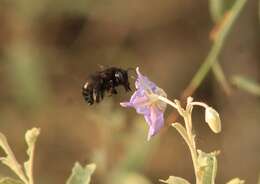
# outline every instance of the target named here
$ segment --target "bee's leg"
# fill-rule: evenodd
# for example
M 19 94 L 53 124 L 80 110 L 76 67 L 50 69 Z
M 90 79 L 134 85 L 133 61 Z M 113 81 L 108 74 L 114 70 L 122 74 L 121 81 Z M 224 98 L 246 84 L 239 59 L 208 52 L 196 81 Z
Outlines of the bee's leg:
M 126 92 L 131 91 L 131 89 L 129 83 L 125 83 L 124 86 L 124 88 Z
M 100 99 L 100 91 L 97 91 L 96 94 L 96 102 L 99 103 Z
M 99 103 L 100 99 L 100 88 L 98 87 L 97 86 L 94 90 L 94 101 L 98 103 Z
M 101 101 L 104 97 L 104 90 L 101 90 L 100 93 Z
M 85 97 L 85 99 L 89 105 L 93 105 L 94 101 L 93 94 L 93 90 L 89 91 L 88 91 Z
M 91 105 L 95 104 L 94 103 L 93 93 L 88 100 L 88 104 Z
M 94 104 L 93 103 L 93 96 L 91 95 L 93 95 L 91 90 L 83 88 L 82 94 L 86 102 L 90 105 Z

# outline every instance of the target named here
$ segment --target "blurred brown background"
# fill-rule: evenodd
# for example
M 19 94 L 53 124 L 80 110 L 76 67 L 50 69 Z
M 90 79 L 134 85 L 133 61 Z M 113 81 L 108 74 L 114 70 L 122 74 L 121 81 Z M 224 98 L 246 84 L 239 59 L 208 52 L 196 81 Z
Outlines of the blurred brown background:
M 159 178 L 166 179 L 170 174 L 186 178 L 193 183 L 194 179 L 192 164 L 188 150 L 184 142 L 174 129 L 167 126 L 161 133 L 149 142 L 146 142 L 147 127 L 145 121 L 131 109 L 124 109 L 119 106 L 119 102 L 129 99 L 130 95 L 121 90 L 119 95 L 105 98 L 102 103 L 89 107 L 81 96 L 81 87 L 89 74 L 99 69 L 99 65 L 108 66 L 118 66 L 124 68 L 140 66 L 142 72 L 166 91 L 170 99 L 178 98 L 208 54 L 211 46 L 209 35 L 213 25 L 209 12 L 208 1 L 141 0 L 86 0 L 70 1 L 66 0 L 16 1 L 0 0 L 0 130 L 6 135 L 20 162 L 26 158 L 26 148 L 23 137 L 26 130 L 34 126 L 42 128 L 36 151 L 35 170 L 36 183 L 65 183 L 76 160 L 85 163 L 95 162 L 98 166 L 91 183 L 125 183 L 135 172 L 153 183 L 158 183 Z M 244 179 L 249 183 L 256 183 L 260 170 L 260 98 L 234 88 L 233 93 L 227 96 L 211 72 L 194 94 L 195 100 L 203 101 L 217 109 L 221 115 L 223 130 L 218 136 L 212 133 L 204 122 L 202 109 L 195 110 L 194 118 L 195 128 L 199 148 L 207 152 L 220 149 L 217 183 L 223 183 L 236 176 Z M 260 81 L 260 46 L 258 10 L 258 1 L 249 0 L 231 31 L 220 57 L 220 62 L 228 79 L 235 74 L 242 74 Z M 3 175 L 11 173 L 2 164 L 0 168 Z M 165 117 L 172 113 L 172 109 L 168 108 Z M 134 84 L 131 78 L 132 89 Z

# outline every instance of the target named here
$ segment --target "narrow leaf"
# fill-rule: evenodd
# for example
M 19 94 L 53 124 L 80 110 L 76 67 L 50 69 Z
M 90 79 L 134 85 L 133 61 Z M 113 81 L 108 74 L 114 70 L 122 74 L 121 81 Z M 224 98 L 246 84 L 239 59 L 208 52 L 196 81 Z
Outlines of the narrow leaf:
M 10 150 L 10 147 L 9 146 L 6 138 L 4 134 L 0 132 L 0 147 L 4 150 L 7 155 Z
M 160 180 L 162 179 L 158 180 L 163 183 L 170 184 L 190 184 L 188 181 L 180 177 L 170 176 L 169 177 L 167 180 Z
M 176 122 L 177 123 L 173 123 L 172 125 L 175 129 L 176 127 L 176 129 L 181 135 L 187 144 L 190 145 L 190 143 L 186 130 L 180 123 Z
M 233 84 L 240 89 L 245 91 L 254 95 L 260 96 L 260 84 L 259 84 L 255 81 L 251 79 L 247 78 L 243 76 L 236 75 L 231 78 L 232 85 Z
M 66 184 L 89 184 L 91 179 L 91 175 L 92 175 L 96 168 L 96 166 L 95 164 L 91 164 L 87 165 L 83 168 L 78 162 L 76 162 L 72 170 L 72 174 L 71 175 L 67 181 Z
M 231 180 L 226 184 L 243 184 L 246 182 L 243 180 L 238 179 L 240 178 L 235 178 Z
M 25 177 L 23 172 L 21 166 L 16 159 L 14 154 L 10 147 L 6 138 L 5 135 L 0 132 L 0 147 L 5 151 L 6 155 L 5 157 L 1 157 L 0 160 L 1 162 L 7 166 L 12 170 L 14 171 L 14 172 L 21 180 L 26 181 L 27 181 L 26 177 Z
M 220 62 L 216 62 L 212 69 L 213 69 L 213 72 L 216 78 L 216 79 L 222 87 L 224 91 L 227 95 L 230 95 L 232 90 L 227 79 L 221 66 L 219 63 Z
M 21 182 L 21 181 L 6 177 L 0 179 L 0 184 L 23 184 L 23 182 Z
M 226 17 L 225 22 L 219 29 L 213 45 L 207 57 L 186 88 L 183 93 L 182 96 L 183 97 L 191 96 L 196 89 L 197 89 L 208 73 L 211 68 L 217 61 L 220 53 L 228 35 L 236 19 L 237 19 L 247 0 L 236 0 L 229 12 L 228 16 Z

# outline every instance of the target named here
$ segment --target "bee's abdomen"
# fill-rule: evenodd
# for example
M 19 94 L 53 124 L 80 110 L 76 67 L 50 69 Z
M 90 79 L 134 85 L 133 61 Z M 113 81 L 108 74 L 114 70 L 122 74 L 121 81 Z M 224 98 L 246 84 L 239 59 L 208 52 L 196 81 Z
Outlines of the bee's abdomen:
M 90 105 L 92 105 L 94 103 L 93 92 L 93 87 L 92 89 L 88 82 L 86 82 L 82 88 L 82 94 L 86 102 Z

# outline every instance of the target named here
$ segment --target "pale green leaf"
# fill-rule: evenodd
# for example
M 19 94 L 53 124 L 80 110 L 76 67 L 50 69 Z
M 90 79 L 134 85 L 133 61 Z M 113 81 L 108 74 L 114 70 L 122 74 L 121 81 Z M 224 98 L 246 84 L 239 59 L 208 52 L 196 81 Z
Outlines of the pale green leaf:
M 243 184 L 246 182 L 243 180 L 238 179 L 240 178 L 235 178 L 231 180 L 226 184 Z
M 11 178 L 5 177 L 0 179 L 0 184 L 24 184 L 24 183 L 18 180 L 13 179 Z
M 0 161 L 16 173 L 17 176 L 24 181 L 26 181 L 26 179 L 24 175 L 20 165 L 17 161 L 14 154 L 11 149 L 6 138 L 4 134 L 0 133 L 0 147 L 5 151 L 6 155 L 5 157 L 1 157 L 0 160 Z
M 16 167 L 13 159 L 14 157 L 14 155 L 10 147 L 4 134 L 0 133 L 0 145 L 4 151 L 5 151 L 6 155 L 5 157 L 1 157 L 0 160 L 2 163 L 10 167 L 11 169 L 16 170 Z
M 217 160 L 216 158 L 217 152 L 209 153 L 205 153 L 200 150 L 198 150 L 198 161 L 199 171 L 199 175 L 201 179 L 203 184 L 214 184 L 217 172 Z
M 176 129 L 181 135 L 185 141 L 189 146 L 189 143 L 190 145 L 189 140 L 186 130 L 183 126 L 184 125 L 179 124 L 181 123 L 175 122 L 177 123 L 173 123 L 172 125 L 175 129 L 176 127 Z
M 91 179 L 91 175 L 92 175 L 96 168 L 96 165 L 94 164 L 90 164 L 83 167 L 77 162 L 76 162 L 72 170 L 72 174 L 71 175 L 67 181 L 66 184 L 89 184 Z
M 25 139 L 28 147 L 27 150 L 28 160 L 25 162 L 24 163 L 25 172 L 31 182 L 33 179 L 33 162 L 34 154 L 35 144 L 40 133 L 40 129 L 38 128 L 33 128 L 29 130 L 28 130 L 25 135 Z
M 7 140 L 4 134 L 0 132 L 0 145 L 7 155 L 8 153 L 9 152 L 10 148 L 8 144 Z
M 254 95 L 260 96 L 260 84 L 253 80 L 245 77 L 243 76 L 236 75 L 231 78 L 231 82 L 238 88 Z
M 170 184 L 190 184 L 188 181 L 180 177 L 172 176 L 168 176 L 170 177 L 166 180 L 160 180 L 162 179 L 158 180 L 163 183 Z

